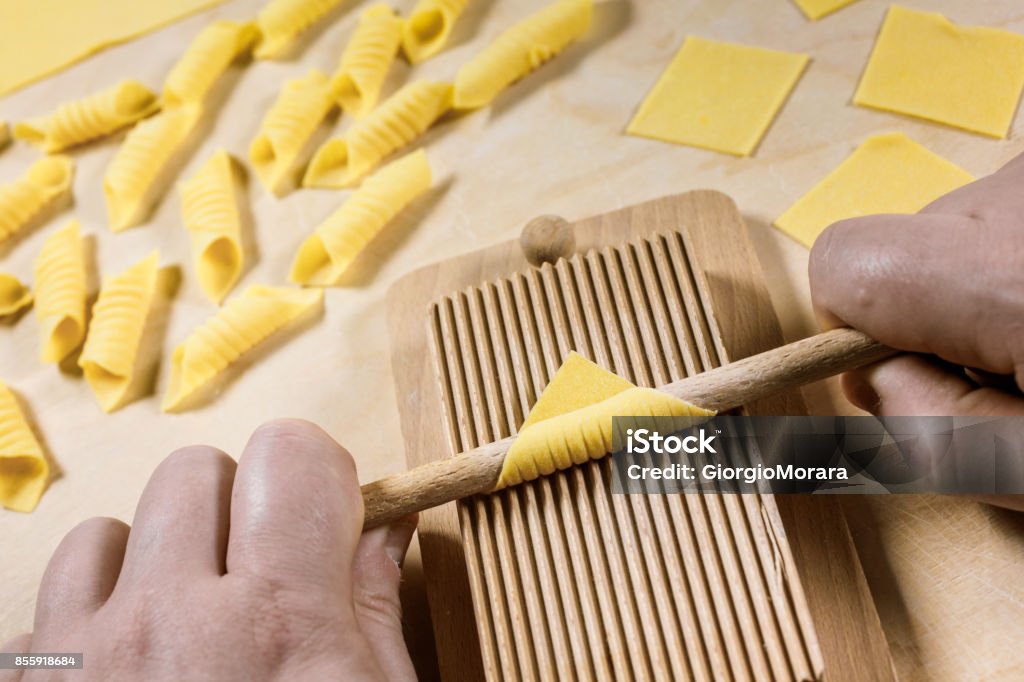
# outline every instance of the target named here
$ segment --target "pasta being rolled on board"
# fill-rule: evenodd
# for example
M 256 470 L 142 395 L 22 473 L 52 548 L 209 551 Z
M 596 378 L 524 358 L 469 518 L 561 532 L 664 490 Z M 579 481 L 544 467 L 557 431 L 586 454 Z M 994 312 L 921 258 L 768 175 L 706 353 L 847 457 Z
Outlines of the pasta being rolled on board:
M 77 220 L 72 220 L 64 227 L 51 234 L 46 240 L 34 263 L 35 290 L 35 314 L 40 326 L 41 360 L 45 363 L 59 363 L 79 347 L 85 335 L 86 291 L 86 273 L 84 247 Z
M 328 217 L 302 245 L 293 263 L 290 276 L 292 282 L 304 285 L 333 286 L 363 249 L 401 210 L 429 188 L 432 182 L 432 173 L 425 151 L 419 150 L 387 165 L 364 182 L 335 213 Z
M 241 223 L 238 192 L 233 158 L 222 149 L 214 153 L 192 177 L 179 185 L 181 195 L 184 224 L 190 235 L 194 263 L 199 284 L 208 298 L 218 305 L 238 280 L 244 264 L 244 256 L 241 244 Z
M 0 381 L 0 502 L 5 508 L 21 512 L 30 512 L 34 510 L 47 486 L 50 474 L 49 465 L 41 446 L 21 410 L 17 400 L 7 385 Z
M 454 25 L 470 0 L 419 0 L 409 17 L 404 23 L 402 39 L 402 50 L 411 64 L 418 64 L 439 53 L 447 43 Z
M 573 352 L 558 370 L 526 419 L 506 457 L 495 491 L 605 456 L 613 451 L 613 417 L 635 417 L 639 419 L 658 417 L 711 417 L 715 414 L 655 389 L 638 387 Z
M 250 145 L 249 157 L 256 175 L 267 190 L 276 195 L 282 195 L 290 189 L 298 172 L 302 154 L 315 132 L 334 107 L 328 78 L 320 72 L 313 70 L 304 77 L 287 82 L 263 120 L 259 132 Z
M 278 288 L 256 285 L 228 301 L 215 316 L 210 318 L 179 345 L 172 354 L 170 380 L 162 408 L 166 412 L 179 410 L 189 398 L 208 384 L 234 361 L 275 332 L 322 304 L 323 291 L 306 289 Z
M 123 405 L 133 382 L 140 344 L 156 293 L 160 253 L 155 252 L 127 270 L 105 280 L 92 313 L 92 317 L 84 347 L 78 362 L 102 409 L 109 413 Z
M 388 155 L 406 146 L 424 132 L 451 107 L 452 86 L 445 82 L 417 81 L 407 85 L 394 94 L 366 117 L 356 122 L 340 137 L 329 140 L 320 147 L 310 163 L 303 180 L 304 187 L 339 188 L 350 187 L 381 163 Z
M 385 2 L 369 6 L 361 15 L 354 33 L 344 51 L 338 68 L 331 80 L 332 93 L 344 111 L 358 118 L 366 115 L 376 105 L 387 74 L 396 56 L 401 38 L 403 22 Z
M 217 21 L 208 25 L 193 41 L 172 69 L 164 84 L 163 95 L 165 106 L 174 107 L 191 104 L 202 104 L 215 82 L 237 58 L 250 49 L 257 38 L 258 32 L 254 23 L 239 23 L 228 21 Z
M 50 115 L 33 120 L 18 122 L 14 129 L 14 137 L 40 147 L 47 153 L 59 152 L 109 135 L 152 114 L 160 108 L 160 103 L 156 94 L 137 81 L 125 80 L 87 97 L 62 104 Z
M 593 0 L 559 0 L 509 28 L 490 45 L 459 69 L 454 83 L 454 108 L 463 110 L 480 108 L 491 102 L 502 90 L 539 67 L 559 53 L 588 30 L 592 18 Z
M 30 290 L 15 277 L 5 273 L 0 273 L 0 318 L 10 316 L 19 312 L 31 303 L 33 298 Z
M 75 163 L 67 156 L 49 156 L 35 162 L 24 175 L 9 184 L 0 186 L 0 244 L 61 205 L 65 201 L 70 198 Z
M 285 55 L 292 47 L 297 38 L 336 6 L 344 0 L 270 0 L 260 11 L 257 18 L 257 24 L 260 35 L 254 54 L 259 59 L 278 59 Z
M 145 220 L 157 198 L 156 193 L 167 168 L 181 151 L 183 146 L 201 118 L 202 110 L 197 104 L 167 109 L 138 124 L 129 134 L 108 167 L 104 176 L 103 185 L 111 231 L 119 232 Z

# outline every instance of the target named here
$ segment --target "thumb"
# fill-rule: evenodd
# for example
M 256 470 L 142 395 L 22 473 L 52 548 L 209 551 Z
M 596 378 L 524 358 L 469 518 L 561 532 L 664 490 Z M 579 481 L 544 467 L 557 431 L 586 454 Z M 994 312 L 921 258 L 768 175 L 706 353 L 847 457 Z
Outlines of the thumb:
M 360 628 L 388 680 L 416 680 L 416 675 L 403 637 L 401 604 L 399 594 L 401 578 L 401 566 L 417 524 L 417 517 L 413 515 L 387 526 L 377 528 L 363 533 L 356 551 L 353 570 L 353 595 L 355 611 Z

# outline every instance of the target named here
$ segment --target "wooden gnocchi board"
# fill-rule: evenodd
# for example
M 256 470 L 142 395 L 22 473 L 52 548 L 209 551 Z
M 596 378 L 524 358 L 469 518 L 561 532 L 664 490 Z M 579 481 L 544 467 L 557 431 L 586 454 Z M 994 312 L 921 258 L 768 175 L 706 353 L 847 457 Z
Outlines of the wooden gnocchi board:
M 480 496 L 422 514 L 420 544 L 441 672 L 444 679 L 637 679 L 882 680 L 895 678 L 889 650 L 842 512 L 833 497 L 745 495 L 611 495 L 609 463 L 606 459 L 489 496 Z M 783 343 L 781 331 L 742 219 L 729 197 L 713 191 L 697 191 L 652 201 L 574 223 L 576 254 L 539 268 L 531 267 L 513 241 L 418 270 L 398 282 L 389 293 L 389 318 L 395 378 L 408 464 L 413 467 L 514 433 L 563 357 L 573 349 L 640 385 L 658 385 Z M 744 407 L 757 414 L 805 414 L 801 395 L 782 395 Z

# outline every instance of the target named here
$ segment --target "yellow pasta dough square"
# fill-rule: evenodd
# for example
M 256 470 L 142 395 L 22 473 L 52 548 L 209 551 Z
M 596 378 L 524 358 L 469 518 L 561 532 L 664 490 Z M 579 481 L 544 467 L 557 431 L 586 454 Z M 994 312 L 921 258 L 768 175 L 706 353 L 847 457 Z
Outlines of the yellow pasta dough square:
M 940 14 L 914 10 L 894 5 L 888 12 L 854 98 L 856 104 L 918 117 L 998 138 L 1007 136 L 1024 84 L 1024 37 L 1004 30 L 982 27 L 958 27 Z
M 776 226 L 809 248 L 821 232 L 831 224 L 840 220 L 868 215 L 889 213 L 906 214 L 915 213 L 939 197 L 973 180 L 972 176 L 964 170 L 915 142 L 901 132 L 871 136 L 834 170 L 775 221 Z
M 806 55 L 718 42 L 690 36 L 643 103 L 626 130 L 630 134 L 744 156 L 753 152 L 801 75 L 809 59 Z
M 794 0 L 795 3 L 808 18 L 812 20 L 816 20 L 821 18 L 851 4 L 857 0 Z

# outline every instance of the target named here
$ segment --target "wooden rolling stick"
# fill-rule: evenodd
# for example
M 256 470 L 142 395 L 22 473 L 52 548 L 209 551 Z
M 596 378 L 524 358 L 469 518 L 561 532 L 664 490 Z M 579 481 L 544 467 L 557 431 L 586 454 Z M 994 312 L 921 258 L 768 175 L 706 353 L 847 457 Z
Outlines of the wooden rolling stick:
M 777 348 L 662 386 L 658 390 L 708 410 L 723 412 L 774 394 L 783 392 L 890 357 L 899 352 L 880 344 L 861 332 L 846 328 L 832 330 Z M 364 528 L 368 529 L 391 522 L 410 514 L 473 495 L 494 491 L 506 456 L 514 440 L 514 436 L 361 486 L 365 509 Z M 528 260 L 538 266 L 570 255 L 576 251 L 571 226 L 559 217 L 545 216 L 533 221 L 524 228 L 521 243 Z

